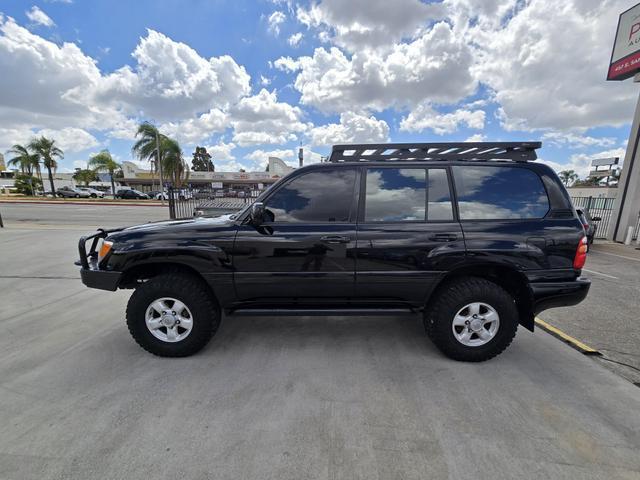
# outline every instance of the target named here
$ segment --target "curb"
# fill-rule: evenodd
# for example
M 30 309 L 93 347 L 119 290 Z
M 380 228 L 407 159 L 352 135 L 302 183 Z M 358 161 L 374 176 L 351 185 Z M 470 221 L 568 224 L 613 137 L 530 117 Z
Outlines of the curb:
M 167 205 L 163 205 L 156 203 L 124 203 L 109 201 L 111 202 L 92 201 L 88 202 L 84 201 L 59 201 L 17 200 L 0 200 L 0 203 L 9 204 L 36 204 L 59 205 L 85 205 L 96 206 L 136 206 L 159 207 L 167 208 Z
M 558 329 L 537 317 L 535 319 L 535 324 L 540 328 L 546 332 L 562 341 L 583 354 L 593 356 L 602 356 L 602 353 Z

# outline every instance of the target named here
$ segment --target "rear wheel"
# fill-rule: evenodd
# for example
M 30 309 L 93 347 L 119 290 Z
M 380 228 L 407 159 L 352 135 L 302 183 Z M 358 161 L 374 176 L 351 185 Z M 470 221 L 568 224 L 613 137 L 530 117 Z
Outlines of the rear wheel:
M 220 322 L 220 309 L 204 283 L 195 276 L 181 273 L 168 273 L 151 278 L 136 289 L 129 301 L 127 308 L 127 325 L 132 336 L 141 347 L 153 354 L 166 357 L 180 357 L 192 355 L 202 349 L 216 332 Z
M 518 313 L 514 299 L 509 293 L 494 283 L 484 279 L 470 277 L 452 282 L 440 293 L 424 316 L 425 328 L 428 335 L 439 349 L 450 358 L 461 361 L 480 362 L 495 357 L 507 348 L 515 336 L 518 324 Z

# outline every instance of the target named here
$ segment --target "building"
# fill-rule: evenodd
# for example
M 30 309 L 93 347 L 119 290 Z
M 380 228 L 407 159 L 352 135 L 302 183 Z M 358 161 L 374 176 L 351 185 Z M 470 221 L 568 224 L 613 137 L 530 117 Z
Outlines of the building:
M 263 190 L 294 169 L 277 157 L 268 157 L 268 171 L 262 172 L 226 172 L 190 171 L 185 184 L 194 188 L 204 188 L 246 190 Z M 158 175 L 129 161 L 122 162 L 123 178 L 119 179 L 124 184 L 141 191 L 159 190 Z
M 618 190 L 616 186 L 586 186 L 582 187 L 578 186 L 567 187 L 568 192 L 571 197 L 582 197 L 605 198 L 615 198 Z

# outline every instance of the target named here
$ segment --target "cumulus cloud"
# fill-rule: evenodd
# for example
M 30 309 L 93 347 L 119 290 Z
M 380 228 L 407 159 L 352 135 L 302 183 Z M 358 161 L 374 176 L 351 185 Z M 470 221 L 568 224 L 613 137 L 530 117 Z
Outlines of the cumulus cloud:
M 231 111 L 232 121 L 234 132 L 233 140 L 241 146 L 247 146 L 261 144 L 275 144 L 284 143 L 297 139 L 297 133 L 306 131 L 310 126 L 302 121 L 303 114 L 300 108 L 292 106 L 287 103 L 278 101 L 276 93 L 263 89 L 256 95 L 243 98 L 238 103 Z
M 542 140 L 551 144 L 562 147 L 566 147 L 574 149 L 590 147 L 594 146 L 601 147 L 609 147 L 613 146 L 617 143 L 615 138 L 609 137 L 595 137 L 582 134 L 578 134 L 570 132 L 551 131 L 543 134 L 542 136 Z
M 415 109 L 410 112 L 400 123 L 400 129 L 409 132 L 419 132 L 429 129 L 439 135 L 448 134 L 457 131 L 462 124 L 473 129 L 483 129 L 485 121 L 485 112 L 482 110 L 470 110 L 462 108 L 449 113 L 439 113 L 428 103 L 426 102 L 421 104 Z
M 232 153 L 236 146 L 233 142 L 226 143 L 222 141 L 218 143 L 213 145 L 206 145 L 207 152 L 211 155 L 214 162 L 215 162 L 219 159 L 229 161 L 235 160 L 237 158 Z
M 429 4 L 416 0 L 352 0 L 348 1 L 338 0 L 324 0 L 318 3 L 312 4 L 309 8 L 301 7 L 297 8 L 297 17 L 300 22 L 309 27 L 320 28 L 338 45 L 351 51 L 369 47 L 379 47 L 395 43 L 404 38 L 413 38 L 421 31 L 429 20 L 441 18 L 444 11 L 444 6 L 440 4 Z
M 31 10 L 26 11 L 25 14 L 29 20 L 35 24 L 41 25 L 46 27 L 50 27 L 55 25 L 54 21 L 42 10 L 38 6 L 32 6 Z
M 310 143 L 315 146 L 329 146 L 338 143 L 367 143 L 365 142 L 379 143 L 388 141 L 389 133 L 389 127 L 385 121 L 376 119 L 374 116 L 368 116 L 351 112 L 347 112 L 340 115 L 340 122 L 316 127 L 309 132 Z
M 356 52 L 350 57 L 338 48 L 317 48 L 312 57 L 304 56 L 295 60 L 282 57 L 274 63 L 277 68 L 298 71 L 294 86 L 301 94 L 301 103 L 315 107 L 326 113 L 365 109 L 379 111 L 392 107 L 399 108 L 409 107 L 427 98 L 434 103 L 454 103 L 473 93 L 478 81 L 472 77 L 469 68 L 472 61 L 471 49 L 453 31 L 447 23 L 440 21 L 413 42 L 396 44 L 386 52 L 367 50 Z

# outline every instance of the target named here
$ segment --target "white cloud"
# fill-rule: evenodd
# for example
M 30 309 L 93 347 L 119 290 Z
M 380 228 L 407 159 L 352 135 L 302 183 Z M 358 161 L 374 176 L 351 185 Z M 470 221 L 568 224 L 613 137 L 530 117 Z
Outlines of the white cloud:
M 41 25 L 47 27 L 51 27 L 55 25 L 54 21 L 43 11 L 37 6 L 32 6 L 31 10 L 26 11 L 25 14 L 29 20 L 35 24 Z
M 192 145 L 210 137 L 213 133 L 223 132 L 228 126 L 228 116 L 222 111 L 218 109 L 211 109 L 211 110 L 196 117 L 177 122 L 169 122 L 162 124 L 159 128 L 163 133 L 177 140 L 182 143 Z
M 278 36 L 280 32 L 280 26 L 286 21 L 286 16 L 283 12 L 279 11 L 274 11 L 268 18 L 268 30 L 275 35 Z
M 420 132 L 426 129 L 431 129 L 435 133 L 439 135 L 454 133 L 463 124 L 472 129 L 483 129 L 485 121 L 485 112 L 482 110 L 470 110 L 463 108 L 454 111 L 450 113 L 440 113 L 434 110 L 428 102 L 424 102 L 409 113 L 400 123 L 400 130 L 412 132 Z
M 297 47 L 302 39 L 304 35 L 300 32 L 293 34 L 287 40 L 290 46 L 295 47 Z
M 388 51 L 367 50 L 355 52 L 350 58 L 338 48 L 317 48 L 312 57 L 304 56 L 295 60 L 284 57 L 277 60 L 274 64 L 278 69 L 299 70 L 294 85 L 301 94 L 301 103 L 316 107 L 325 113 L 364 109 L 378 111 L 390 108 L 406 108 L 426 99 L 436 103 L 455 103 L 474 92 L 478 83 L 468 71 L 473 59 L 470 48 L 446 23 L 440 21 L 413 42 L 393 45 Z
M 379 120 L 374 117 L 351 112 L 347 112 L 340 115 L 340 122 L 337 124 L 329 124 L 313 128 L 309 133 L 310 143 L 315 146 L 328 146 L 339 143 L 364 143 L 368 142 L 377 143 L 388 141 L 389 133 L 389 128 L 387 124 L 384 120 Z
M 271 84 L 271 79 L 262 75 L 260 75 L 260 84 L 263 86 L 267 86 Z
M 478 133 L 472 135 L 465 140 L 465 142 L 482 142 L 486 141 L 486 136 L 482 134 Z
M 292 72 L 297 71 L 300 67 L 298 62 L 292 58 L 287 56 L 288 57 L 281 57 L 273 62 L 274 67 L 278 69 L 283 71 Z
M 42 136 L 56 140 L 56 145 L 66 153 L 80 152 L 99 145 L 98 140 L 91 134 L 85 130 L 74 127 L 67 127 L 60 129 L 53 129 L 49 128 L 41 129 L 24 128 L 0 128 L 0 152 L 8 150 L 15 144 L 27 145 L 34 138 Z
M 282 102 L 278 102 L 276 93 L 263 89 L 256 95 L 241 99 L 231 111 L 232 121 L 234 132 L 233 140 L 241 146 L 284 143 L 297 139 L 297 133 L 306 131 L 309 126 L 301 121 L 302 113 L 301 109 Z
M 232 142 L 226 143 L 222 141 L 217 144 L 213 145 L 208 145 L 205 147 L 211 156 L 215 164 L 218 160 L 229 161 L 237 159 L 232 152 L 237 146 Z
M 595 146 L 602 147 L 611 147 L 617 143 L 616 139 L 611 137 L 600 137 L 598 138 L 586 135 L 577 134 L 570 132 L 550 131 L 552 132 L 547 132 L 542 135 L 542 140 L 560 147 L 566 147 L 574 149 L 579 148 L 583 148 Z
M 340 0 L 324 0 L 307 8 L 301 7 L 297 8 L 297 19 L 308 27 L 328 29 L 333 33 L 332 40 L 338 45 L 351 51 L 367 47 L 378 47 L 392 44 L 404 38 L 414 38 L 421 30 L 428 21 L 441 17 L 445 8 L 439 4 L 429 4 L 416 0 L 352 0 L 348 1 Z M 330 34 L 324 29 L 325 35 Z
M 469 27 L 459 27 L 460 34 L 474 40 L 477 61 L 474 67 L 474 76 L 494 89 L 495 98 L 502 107 L 504 128 L 527 130 L 545 128 L 582 130 L 599 125 L 622 125 L 630 121 L 638 90 L 631 82 L 606 82 L 604 78 L 618 15 L 628 7 L 628 2 L 620 0 L 607 2 L 576 0 L 559 3 L 539 0 L 523 3 L 507 21 L 495 23 L 491 29 L 481 22 Z M 458 0 L 457 4 L 469 3 Z
M 127 66 L 121 68 L 101 79 L 97 95 L 98 100 L 115 102 L 120 107 L 132 114 L 142 112 L 145 116 L 161 120 L 173 117 L 193 116 L 206 109 L 215 108 L 225 108 L 250 92 L 250 78 L 243 66 L 238 65 L 232 57 L 226 55 L 205 59 L 189 46 L 180 42 L 176 42 L 159 32 L 148 30 L 147 36 L 141 39 L 133 53 L 136 64 L 135 69 Z

